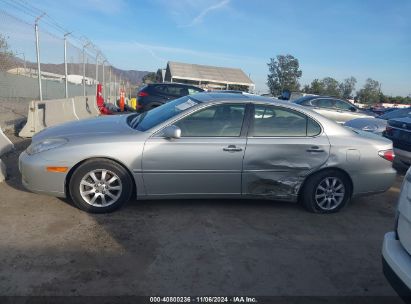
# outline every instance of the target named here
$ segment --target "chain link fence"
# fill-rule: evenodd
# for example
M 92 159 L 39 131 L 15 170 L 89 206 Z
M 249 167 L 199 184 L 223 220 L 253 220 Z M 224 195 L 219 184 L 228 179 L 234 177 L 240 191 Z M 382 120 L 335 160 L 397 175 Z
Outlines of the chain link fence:
M 113 67 L 98 48 L 85 37 L 80 38 L 66 32 L 50 18 L 40 15 L 35 18 L 34 10 L 30 11 L 30 7 L 25 7 L 26 11 L 31 13 L 30 18 L 17 17 L 15 13 L 18 8 L 19 1 L 11 3 L 4 2 L 16 9 L 13 14 L 0 6 L 0 17 L 2 21 L 0 25 L 0 100 L 24 100 L 55 99 L 85 95 L 90 96 L 96 95 L 96 88 L 99 83 L 103 86 L 103 96 L 107 102 L 116 102 L 121 88 L 127 95 L 131 94 L 131 89 L 130 81 L 121 75 L 121 71 Z M 38 25 L 38 40 L 36 43 L 35 21 Z M 38 68 L 37 55 L 40 60 L 40 74 Z

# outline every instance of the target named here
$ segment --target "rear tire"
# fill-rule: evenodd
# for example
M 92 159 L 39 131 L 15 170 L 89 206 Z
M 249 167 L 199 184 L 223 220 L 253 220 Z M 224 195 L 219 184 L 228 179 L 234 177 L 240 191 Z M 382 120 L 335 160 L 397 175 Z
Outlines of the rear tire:
M 309 211 L 315 213 L 320 213 L 325 214 L 338 212 L 340 210 L 347 204 L 351 196 L 351 185 L 349 180 L 344 173 L 334 170 L 327 170 L 315 174 L 309 177 L 303 188 L 301 197 L 303 206 Z
M 74 172 L 70 180 L 69 185 L 70 195 L 75 205 L 80 209 L 90 213 L 104 213 L 111 212 L 119 208 L 130 199 L 133 188 L 132 180 L 126 169 L 117 163 L 107 159 L 93 159 L 85 162 L 78 167 Z

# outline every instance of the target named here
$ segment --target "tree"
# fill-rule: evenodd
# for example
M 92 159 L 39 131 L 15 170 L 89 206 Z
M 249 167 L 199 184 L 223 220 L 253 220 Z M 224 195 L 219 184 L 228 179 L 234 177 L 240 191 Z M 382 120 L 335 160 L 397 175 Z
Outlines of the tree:
M 147 74 L 142 78 L 143 83 L 148 84 L 146 83 L 151 83 L 156 82 L 156 74 L 157 73 L 151 72 Z
M 310 88 L 309 93 L 319 95 L 323 94 L 324 90 L 324 85 L 322 81 L 318 79 L 314 79 L 311 83 L 311 84 Z
M 340 96 L 346 99 L 352 98 L 352 93 L 355 89 L 355 84 L 356 86 L 357 81 L 355 77 L 351 76 L 350 78 L 347 78 L 339 85 L 340 89 Z
M 299 68 L 299 63 L 298 59 L 291 55 L 287 54 L 288 55 L 277 55 L 277 58 L 270 58 L 270 62 L 268 64 L 269 69 L 269 73 L 267 76 L 267 84 L 269 88 L 270 92 L 273 96 L 277 96 L 281 94 L 283 90 L 298 91 L 300 87 L 298 79 L 302 76 L 302 72 Z
M 322 80 L 323 90 L 322 95 L 334 96 L 335 97 L 340 97 L 340 93 L 339 86 L 340 85 L 338 81 L 331 77 L 326 77 Z
M 359 91 L 357 93 L 360 102 L 365 103 L 376 103 L 380 101 L 380 83 L 377 81 L 370 78 L 368 78 L 365 83 L 363 88 Z
M 1 33 L 0 35 L 0 70 L 2 70 L 6 71 L 13 67 L 15 65 L 14 62 L 14 53 L 9 50 L 9 46 L 7 41 L 7 37 L 4 37 Z
M 229 90 L 235 90 L 245 92 L 249 92 L 249 87 L 244 85 L 242 85 L 230 84 L 228 87 Z
M 155 81 L 158 82 L 164 82 L 162 71 L 162 69 L 158 69 L 156 73 L 156 77 Z

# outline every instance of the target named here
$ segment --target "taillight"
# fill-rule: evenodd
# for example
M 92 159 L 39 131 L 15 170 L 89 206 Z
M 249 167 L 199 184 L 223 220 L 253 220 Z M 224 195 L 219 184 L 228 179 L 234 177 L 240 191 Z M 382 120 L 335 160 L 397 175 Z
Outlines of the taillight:
M 395 155 L 393 151 L 393 150 L 389 149 L 391 150 L 387 150 L 379 151 L 378 154 L 379 156 L 391 162 L 393 162 L 395 157 Z
M 141 91 L 138 93 L 138 97 L 145 97 L 150 95 L 146 92 L 142 91 Z

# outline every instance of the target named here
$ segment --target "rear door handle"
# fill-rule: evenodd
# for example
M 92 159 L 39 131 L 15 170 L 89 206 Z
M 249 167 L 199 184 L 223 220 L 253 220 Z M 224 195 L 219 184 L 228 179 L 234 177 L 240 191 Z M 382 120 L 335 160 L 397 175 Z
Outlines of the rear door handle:
M 326 152 L 322 149 L 319 149 L 321 148 L 317 146 L 313 146 L 305 151 L 310 152 Z
M 306 150 L 308 152 L 326 152 L 322 149 L 319 148 L 321 147 L 314 146 L 312 147 L 311 148 Z
M 238 152 L 242 151 L 242 148 L 239 148 L 234 145 L 230 145 L 227 147 L 223 148 L 223 151 L 230 152 Z

